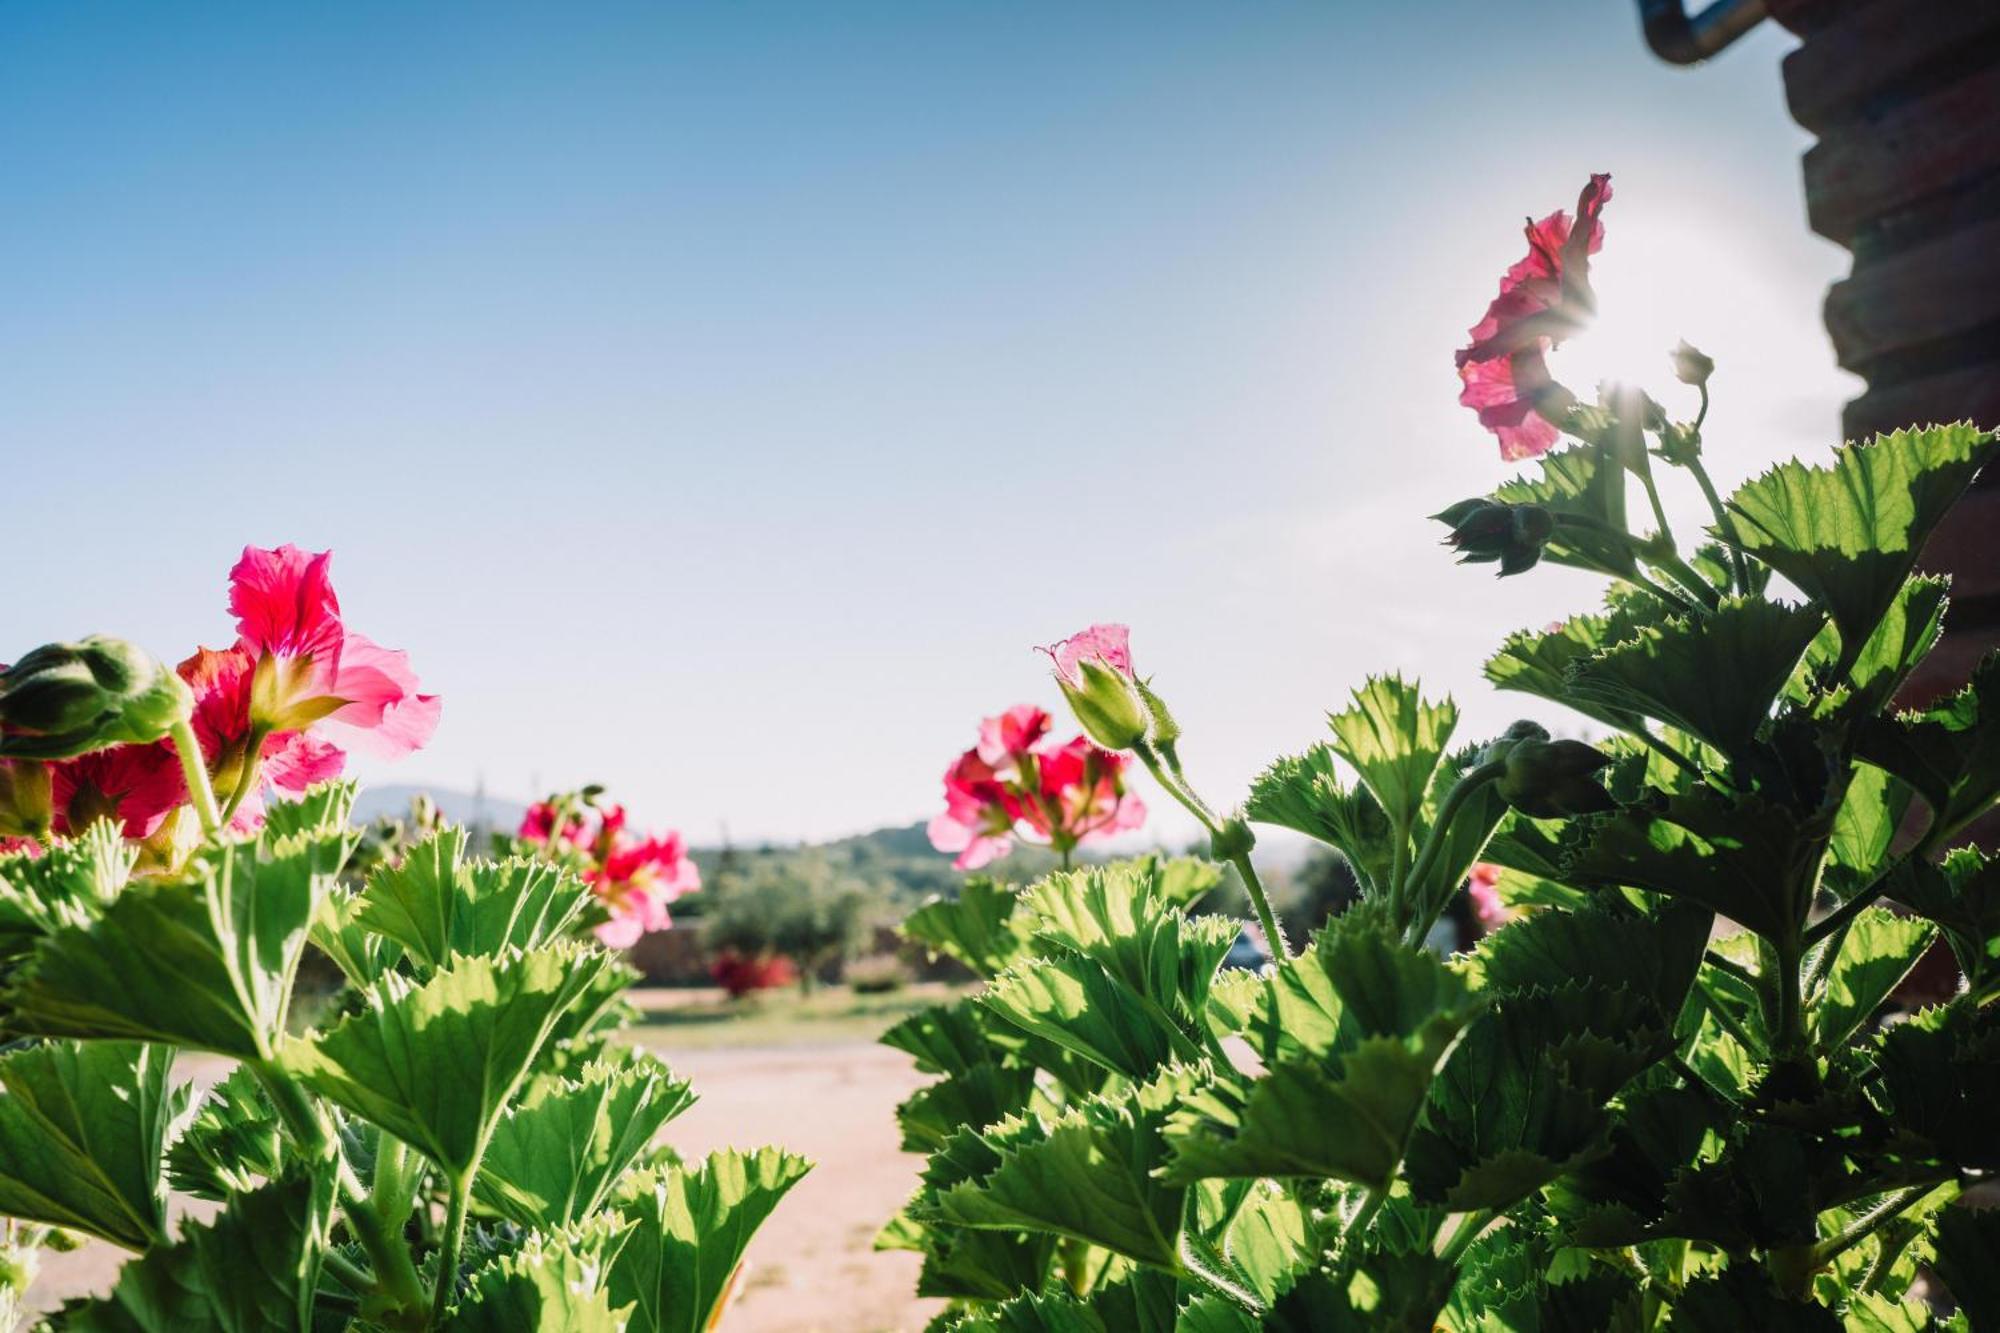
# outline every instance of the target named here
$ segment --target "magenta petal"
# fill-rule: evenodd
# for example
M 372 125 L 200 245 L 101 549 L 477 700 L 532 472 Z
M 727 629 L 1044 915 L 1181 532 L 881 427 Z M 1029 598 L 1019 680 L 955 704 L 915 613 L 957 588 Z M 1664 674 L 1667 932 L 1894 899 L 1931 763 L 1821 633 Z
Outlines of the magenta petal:
M 324 724 L 347 729 L 355 746 L 383 758 L 398 758 L 424 746 L 435 731 L 441 709 L 439 697 L 415 693 L 418 682 L 404 652 L 382 648 L 361 634 L 348 634 L 341 652 L 339 670 L 331 690 L 346 702 Z
M 302 793 L 315 784 L 338 778 L 344 770 L 345 752 L 329 741 L 304 733 L 292 733 L 272 737 L 265 745 L 261 769 L 264 780 L 281 792 Z
M 289 544 L 273 549 L 247 547 L 230 575 L 229 609 L 236 618 L 239 634 L 254 656 L 313 657 L 328 661 L 338 657 L 343 636 L 338 601 L 329 579 L 330 552 L 309 554 Z

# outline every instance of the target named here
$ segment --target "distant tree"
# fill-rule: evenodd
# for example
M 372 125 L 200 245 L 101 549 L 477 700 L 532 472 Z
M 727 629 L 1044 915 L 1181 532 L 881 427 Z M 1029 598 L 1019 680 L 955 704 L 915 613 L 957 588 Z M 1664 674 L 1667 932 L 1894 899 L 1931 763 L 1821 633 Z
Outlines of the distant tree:
M 880 886 L 836 870 L 826 858 L 807 851 L 746 857 L 743 870 L 716 878 L 706 918 L 705 941 L 714 951 L 731 951 L 749 958 L 783 955 L 796 963 L 801 987 L 809 992 L 822 969 L 852 954 L 886 909 L 886 896 Z

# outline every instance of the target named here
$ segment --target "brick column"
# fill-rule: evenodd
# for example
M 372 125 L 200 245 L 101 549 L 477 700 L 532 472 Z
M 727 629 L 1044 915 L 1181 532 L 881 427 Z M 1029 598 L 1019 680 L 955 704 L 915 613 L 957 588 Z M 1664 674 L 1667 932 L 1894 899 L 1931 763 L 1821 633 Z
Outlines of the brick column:
M 1840 365 L 1867 378 L 1867 391 L 1845 408 L 1845 435 L 1854 440 L 1902 426 L 1969 419 L 1987 428 L 2000 427 L 2000 0 L 1771 0 L 1773 14 L 1804 39 L 1783 63 L 1787 96 L 1794 118 L 1820 138 L 1803 160 L 1811 227 L 1853 252 L 1853 272 L 1829 291 L 1824 314 Z M 1954 576 L 1946 637 L 1907 692 L 1912 704 L 1955 688 L 1984 653 L 2000 644 L 2000 479 L 1991 468 L 1932 538 L 1923 564 Z

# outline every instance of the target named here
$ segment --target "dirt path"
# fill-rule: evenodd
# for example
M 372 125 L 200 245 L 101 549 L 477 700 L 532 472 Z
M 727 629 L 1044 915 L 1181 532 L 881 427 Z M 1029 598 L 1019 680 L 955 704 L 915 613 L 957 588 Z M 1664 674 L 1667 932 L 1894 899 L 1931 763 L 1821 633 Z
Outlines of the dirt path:
M 677 1050 L 642 1030 L 640 1039 L 695 1085 L 700 1101 L 667 1128 L 667 1138 L 690 1156 L 723 1146 L 753 1148 L 775 1143 L 810 1158 L 816 1166 L 773 1215 L 748 1251 L 751 1267 L 743 1294 L 723 1322 L 723 1333 L 917 1333 L 941 1305 L 912 1297 L 918 1262 L 914 1254 L 873 1252 L 873 1233 L 914 1188 L 919 1158 L 898 1152 L 893 1107 L 923 1081 L 905 1055 L 868 1043 L 765 1049 Z M 107 1290 L 123 1252 L 95 1243 L 69 1255 L 48 1255 L 30 1297 L 33 1309 L 46 1312 L 68 1297 Z

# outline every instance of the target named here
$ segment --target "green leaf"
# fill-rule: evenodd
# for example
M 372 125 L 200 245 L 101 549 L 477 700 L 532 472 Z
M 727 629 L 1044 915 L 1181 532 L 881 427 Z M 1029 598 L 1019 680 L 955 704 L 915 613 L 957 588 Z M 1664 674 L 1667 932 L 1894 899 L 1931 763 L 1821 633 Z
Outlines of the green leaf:
M 1924 920 L 1897 915 L 1882 908 L 1869 908 L 1855 917 L 1847 928 L 1822 994 L 1813 1010 L 1814 1038 L 1822 1049 L 1832 1051 L 1846 1044 L 1916 964 L 1933 940 L 1936 929 Z
M 309 1043 L 289 1043 L 282 1055 L 283 1064 L 318 1093 L 419 1149 L 453 1179 L 472 1170 L 501 1113 L 530 1070 L 566 1010 L 590 993 L 593 981 L 613 961 L 603 951 L 579 944 L 562 944 L 496 958 L 458 958 L 420 986 L 392 974 L 370 991 L 368 1006 Z
M 173 1189 L 217 1202 L 256 1189 L 262 1182 L 285 1175 L 288 1147 L 279 1117 L 250 1070 L 239 1066 L 205 1095 L 189 1124 L 168 1153 L 168 1173 Z
M 1841 448 L 1832 467 L 1813 467 L 1795 461 L 1780 465 L 1741 487 L 1729 500 L 1738 543 L 1828 609 L 1840 631 L 1848 661 L 1858 657 L 1910 573 L 1929 534 L 1996 450 L 1996 437 L 1963 423 L 1897 432 Z
M 1699 1277 L 1688 1283 L 1674 1309 L 1672 1333 L 1741 1333 L 1752 1328 L 1762 1333 L 1841 1333 L 1841 1320 L 1826 1308 L 1785 1299 L 1762 1270 L 1749 1262 L 1736 1262 L 1719 1275 Z
M 1889 703 L 1918 664 L 1927 656 L 1941 634 L 1950 580 L 1939 576 L 1916 576 L 1906 580 L 1851 666 L 1838 696 L 1827 703 L 1851 716 L 1873 716 Z M 1837 671 L 1839 653 L 1825 651 L 1821 641 L 1807 654 L 1807 662 Z
M 934 955 L 941 954 L 955 958 L 982 977 L 991 979 L 1024 954 L 1028 936 L 1026 922 L 1015 914 L 1019 901 L 1014 889 L 986 877 L 970 877 L 964 882 L 956 899 L 934 899 L 908 916 L 899 928 L 904 937 L 923 945 Z
M 168 1092 L 173 1053 L 169 1048 L 124 1042 L 60 1042 L 10 1051 L 0 1064 L 0 1214 L 90 1233 L 138 1252 L 164 1241 L 165 1203 L 160 1171 L 164 1136 L 184 1096 Z
M 1020 963 L 992 980 L 978 1000 L 1004 1021 L 1117 1074 L 1140 1080 L 1177 1060 L 1198 1058 L 1199 1047 L 1171 1018 L 1114 979 L 1100 964 L 1088 959 L 1068 956 Z
M 1920 713 L 1906 713 L 1897 718 L 1867 718 L 1855 731 L 1859 756 L 1911 784 L 1933 809 L 1933 828 L 1945 831 L 1936 838 L 1939 843 L 1988 808 L 2000 795 L 2000 653 L 1988 653 L 1962 691 Z
M 518 1105 L 498 1120 L 475 1181 L 475 1198 L 496 1212 L 530 1230 L 559 1230 L 576 1225 L 602 1208 L 622 1175 L 637 1161 L 663 1125 L 695 1101 L 688 1083 L 677 1079 L 655 1058 L 637 1052 L 618 1067 L 598 1062 L 585 1066 L 579 1079 L 543 1076 L 531 1082 Z
M 956 1184 L 941 1194 L 937 1203 L 945 1219 L 960 1226 L 1007 1231 L 1047 1231 L 1099 1246 L 1138 1262 L 1171 1271 L 1180 1270 L 1177 1242 L 1185 1192 L 1155 1177 L 1167 1154 L 1160 1132 L 1167 1115 L 1197 1081 L 1193 1070 L 1172 1070 L 1128 1093 L 1084 1100 L 1043 1128 L 1030 1122 L 1006 1122 L 986 1137 L 999 1148 L 1000 1164 L 981 1180 Z
M 561 938 L 574 926 L 593 897 L 588 887 L 568 872 L 544 861 L 514 858 L 501 862 L 465 862 L 466 831 L 455 827 L 437 832 L 411 848 L 401 864 L 376 870 L 355 911 L 357 923 L 400 944 L 427 975 L 454 955 L 492 955 L 508 947 L 531 950 Z
M 25 950 L 38 937 L 66 927 L 85 927 L 124 891 L 137 859 L 138 849 L 124 840 L 119 824 L 98 819 L 76 837 L 51 844 L 40 857 L 17 856 L 0 860 L 0 943 L 4 943 L 4 956 L 11 957 Z
M 1632 1077 L 1671 1048 L 1672 1031 L 1650 999 L 1629 989 L 1610 989 L 1582 982 L 1553 989 L 1534 989 L 1505 998 L 1473 1024 L 1445 1064 L 1409 1146 L 1407 1175 L 1418 1200 L 1444 1203 L 1456 1210 L 1508 1207 L 1601 1150 L 1607 1123 L 1600 1108 Z
M 946 1005 L 935 1005 L 916 1011 L 890 1027 L 879 1040 L 882 1044 L 912 1055 L 920 1072 L 938 1075 L 955 1075 L 991 1060 L 990 1038 L 977 1003 L 968 997 Z
M 604 1284 L 604 1244 L 600 1238 L 532 1233 L 516 1251 L 499 1255 L 473 1272 L 470 1290 L 441 1325 L 447 1333 L 625 1333 L 629 1309 L 614 1306 Z
M 1908 1156 L 1931 1155 L 1960 1170 L 1989 1171 L 2000 1168 L 2000 1148 L 1992 1134 L 1992 1108 L 2000 1103 L 2000 1013 L 1961 1001 L 1921 1012 L 1889 1027 L 1877 1039 L 1878 1098 Z
M 1422 700 L 1416 686 L 1393 675 L 1369 678 L 1353 695 L 1352 707 L 1329 716 L 1335 753 L 1354 767 L 1396 829 L 1412 829 L 1421 815 L 1432 776 L 1459 718 L 1457 708 L 1449 699 L 1436 704 Z
M 1302 755 L 1278 759 L 1254 781 L 1245 814 L 1254 821 L 1293 829 L 1333 846 L 1344 855 L 1365 888 L 1386 892 L 1394 861 L 1395 831 L 1381 806 L 1365 786 L 1346 786 L 1337 771 L 1333 746 L 1320 743 Z
M 307 1178 L 296 1178 L 239 1196 L 210 1224 L 186 1228 L 181 1240 L 125 1265 L 110 1296 L 70 1304 L 50 1320 L 51 1329 L 66 1333 L 308 1333 L 313 1327 L 312 1308 L 331 1190 Z
M 1112 977 L 1191 1037 L 1198 1035 L 1210 984 L 1241 928 L 1236 921 L 1218 917 L 1189 918 L 1162 893 L 1159 873 L 1145 862 L 1125 862 L 1051 875 L 1028 891 L 1023 901 L 1033 920 L 1034 939 L 1047 950 L 1064 951 L 1100 964 Z
M 264 810 L 264 838 L 277 841 L 298 837 L 317 839 L 341 837 L 347 832 L 359 786 L 351 780 L 334 780 L 313 785 L 296 799 L 273 800 Z
M 1951 1207 L 1938 1214 L 1934 1266 L 1975 1331 L 2000 1327 L 2000 1211 Z
M 1572 692 L 1570 686 L 1571 669 L 1604 650 L 1632 639 L 1642 629 L 1666 619 L 1655 604 L 1642 605 L 1629 603 L 1602 615 L 1576 614 L 1545 631 L 1522 630 L 1512 634 L 1484 667 L 1485 675 L 1497 688 L 1525 693 L 1560 704 L 1620 730 L 1630 728 L 1635 720 L 1630 712 Z
M 1803 845 L 1796 824 L 1786 808 L 1755 797 L 1728 798 L 1704 787 L 1667 799 L 1657 810 L 1639 805 L 1578 822 L 1563 874 L 1572 884 L 1592 888 L 1627 886 L 1694 902 L 1769 938 L 1779 938 L 1804 919 L 1810 892 L 1810 878 L 1802 867 Z
M 274 839 L 269 834 L 254 842 L 228 844 L 191 864 L 188 880 L 133 884 L 88 927 L 64 927 L 40 944 L 5 993 L 19 1029 L 40 1035 L 86 1038 L 125 1038 L 176 1044 L 246 1059 L 268 1059 L 283 1032 L 293 979 L 311 921 L 353 845 L 349 837 Z
M 1572 665 L 1567 681 L 1573 699 L 1594 704 L 1610 716 L 1621 712 L 1651 718 L 1695 736 L 1727 754 L 1738 754 L 1752 742 L 1805 650 L 1825 623 L 1824 613 L 1812 607 L 1793 607 L 1761 600 L 1737 599 L 1724 602 L 1710 614 L 1643 627 L 1630 637 Z
M 1975 991 L 1981 991 L 2000 966 L 2000 863 L 1973 848 L 1954 849 L 1939 866 L 1917 858 L 1907 858 L 1896 865 L 1889 882 L 1889 895 L 1938 925 Z
M 1629 990 L 1647 1000 L 1663 1023 L 1679 1013 L 1699 968 L 1712 925 L 1712 914 L 1686 904 L 1668 904 L 1656 917 L 1609 910 L 1594 905 L 1581 910 L 1546 909 L 1482 938 L 1475 955 L 1487 991 L 1499 996 L 1511 996 L 1575 984 Z
M 1842 900 L 1870 885 L 1888 857 L 1893 840 L 1905 817 L 1912 794 L 1908 786 L 1871 764 L 1856 764 L 1836 817 L 1822 878 L 1826 887 Z
M 979 1129 L 1026 1109 L 1036 1088 L 1035 1069 L 1029 1066 L 1007 1066 L 988 1060 L 919 1090 L 897 1107 L 897 1119 L 902 1131 L 902 1149 L 911 1152 L 934 1152 L 961 1129 Z
M 359 989 L 371 986 L 399 964 L 404 954 L 403 948 L 393 940 L 365 928 L 358 920 L 361 897 L 337 885 L 320 903 L 309 928 L 309 938 L 312 944 L 331 959 L 351 983 Z
M 811 1167 L 805 1159 L 769 1147 L 747 1155 L 727 1150 L 714 1152 L 696 1168 L 671 1168 L 635 1181 L 619 1211 L 632 1228 L 610 1270 L 609 1289 L 613 1303 L 632 1306 L 628 1333 L 704 1333 L 712 1327 L 731 1288 L 745 1249 L 767 1216 Z

